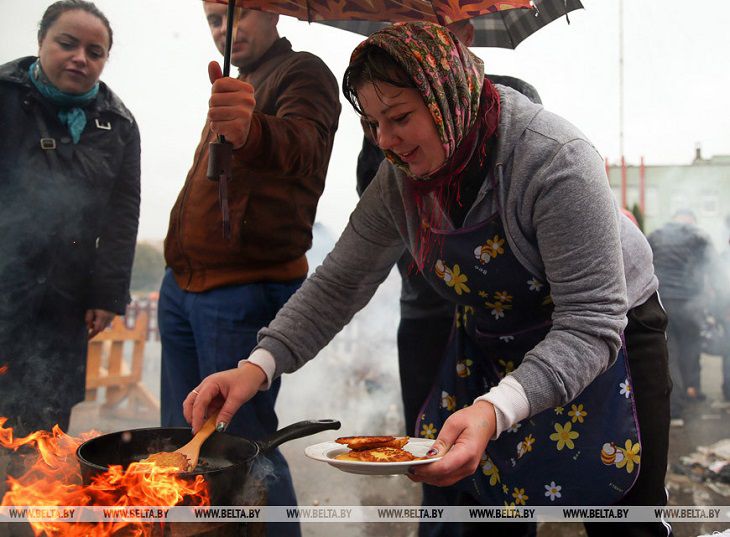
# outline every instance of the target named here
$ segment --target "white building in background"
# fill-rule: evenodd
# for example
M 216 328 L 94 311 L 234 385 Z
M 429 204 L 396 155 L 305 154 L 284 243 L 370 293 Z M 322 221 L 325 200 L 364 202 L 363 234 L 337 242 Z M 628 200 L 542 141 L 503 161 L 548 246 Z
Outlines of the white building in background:
M 698 225 L 710 235 L 717 249 L 723 249 L 727 246 L 728 232 L 725 221 L 730 214 L 730 155 L 719 155 L 704 159 L 698 146 L 694 161 L 686 165 L 625 165 L 625 181 L 622 180 L 622 169 L 620 165 L 607 166 L 610 184 L 619 203 L 625 198 L 626 206 L 630 211 L 634 206 L 643 207 L 644 223 L 644 232 L 648 234 L 668 221 L 678 209 L 691 209 L 697 217 Z

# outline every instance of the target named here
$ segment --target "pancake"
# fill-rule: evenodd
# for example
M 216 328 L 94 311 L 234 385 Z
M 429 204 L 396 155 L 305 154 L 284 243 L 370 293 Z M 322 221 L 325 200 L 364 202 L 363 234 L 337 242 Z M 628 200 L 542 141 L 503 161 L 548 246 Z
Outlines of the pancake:
M 377 436 L 350 436 L 337 438 L 335 442 L 346 445 L 352 450 L 357 451 L 365 450 L 384 447 L 388 447 L 400 449 L 408 443 L 409 437 Z
M 184 454 L 176 452 L 157 452 L 142 460 L 141 462 L 148 462 L 155 463 L 157 466 L 165 468 L 174 468 L 180 471 L 188 471 L 189 462 L 187 458 Z

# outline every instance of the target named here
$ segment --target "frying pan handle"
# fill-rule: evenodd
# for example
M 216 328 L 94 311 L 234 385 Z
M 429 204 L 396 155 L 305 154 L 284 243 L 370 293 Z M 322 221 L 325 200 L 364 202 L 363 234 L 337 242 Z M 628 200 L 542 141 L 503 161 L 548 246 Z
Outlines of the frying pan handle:
M 257 442 L 261 451 L 266 452 L 274 448 L 287 441 L 311 435 L 326 430 L 338 430 L 341 426 L 340 421 L 329 419 L 322 420 L 310 420 L 297 422 L 277 431 L 265 439 Z

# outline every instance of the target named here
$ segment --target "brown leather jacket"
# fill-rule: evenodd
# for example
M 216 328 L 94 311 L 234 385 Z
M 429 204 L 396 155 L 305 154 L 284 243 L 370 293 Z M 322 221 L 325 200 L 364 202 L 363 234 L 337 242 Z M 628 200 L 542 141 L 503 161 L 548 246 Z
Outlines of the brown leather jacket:
M 320 59 L 309 53 L 292 51 L 288 40 L 281 38 L 246 72 L 241 72 L 239 78 L 252 84 L 255 89 L 256 106 L 248 140 L 244 146 L 234 152 L 231 177 L 228 184 L 231 228 L 231 239 L 223 238 L 217 183 L 207 178 L 208 143 L 215 139 L 207 123 L 185 183 L 171 212 L 169 229 L 165 242 L 165 262 L 172 268 L 178 284 L 185 290 L 199 292 L 222 286 L 260 281 L 285 281 L 305 277 L 308 269 L 305 253 L 311 246 L 313 224 L 319 197 L 322 193 L 340 111 L 338 85 L 332 73 Z

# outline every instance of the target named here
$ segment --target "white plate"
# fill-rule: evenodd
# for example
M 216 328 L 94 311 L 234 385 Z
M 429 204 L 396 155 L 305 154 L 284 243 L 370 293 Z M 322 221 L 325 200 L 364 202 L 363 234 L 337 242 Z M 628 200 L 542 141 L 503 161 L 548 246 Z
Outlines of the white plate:
M 421 460 L 402 462 L 369 462 L 337 460 L 336 456 L 349 451 L 347 446 L 334 442 L 324 442 L 305 448 L 305 455 L 312 459 L 325 462 L 343 471 L 357 474 L 372 475 L 384 475 L 407 474 L 409 467 L 417 465 L 427 464 L 442 459 L 438 457 Z M 433 443 L 433 439 L 411 438 L 403 448 L 419 458 L 425 456 Z

